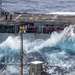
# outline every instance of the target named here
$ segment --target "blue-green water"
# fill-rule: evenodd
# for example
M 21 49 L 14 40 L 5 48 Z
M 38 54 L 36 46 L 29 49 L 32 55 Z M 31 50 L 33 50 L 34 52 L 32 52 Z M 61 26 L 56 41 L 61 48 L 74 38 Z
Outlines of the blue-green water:
M 45 62 L 46 64 L 50 65 L 52 64 L 61 66 L 63 68 L 64 72 L 69 73 L 74 72 L 75 70 L 75 35 L 73 31 L 74 27 L 72 26 L 66 28 L 61 32 L 60 33 L 54 32 L 52 33 L 49 39 L 45 40 L 41 39 L 34 40 L 33 42 L 29 42 L 29 40 L 24 40 L 24 51 L 27 55 L 31 61 L 37 59 L 37 60 L 41 60 Z M 15 62 L 19 63 L 20 61 L 20 39 L 17 37 L 13 37 L 9 36 L 5 41 L 0 44 L 0 60 L 1 62 L 10 63 L 17 63 Z M 25 57 L 24 58 L 24 62 L 27 63 L 28 63 Z

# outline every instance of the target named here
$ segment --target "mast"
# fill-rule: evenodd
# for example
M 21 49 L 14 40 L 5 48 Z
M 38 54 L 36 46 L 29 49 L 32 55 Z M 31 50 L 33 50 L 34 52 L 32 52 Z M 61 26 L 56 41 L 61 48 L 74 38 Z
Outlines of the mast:
M 25 29 L 24 26 L 20 26 L 20 34 L 21 44 L 20 57 L 20 61 L 21 65 L 20 63 L 21 70 L 20 72 L 21 74 L 22 75 L 23 75 L 23 34 Z
M 21 61 L 20 59 L 21 63 L 21 75 L 23 75 L 23 33 L 21 31 L 20 35 L 21 39 L 21 50 L 20 55 L 21 53 L 20 57 Z
M 23 75 L 23 65 L 24 67 L 23 58 L 23 54 L 25 56 L 28 61 L 29 62 L 30 62 L 29 58 L 27 56 L 23 51 L 23 35 L 25 31 L 25 27 L 24 26 L 20 26 L 20 37 L 21 43 L 20 56 L 20 61 L 21 65 L 20 63 L 21 71 L 20 70 L 21 75 Z

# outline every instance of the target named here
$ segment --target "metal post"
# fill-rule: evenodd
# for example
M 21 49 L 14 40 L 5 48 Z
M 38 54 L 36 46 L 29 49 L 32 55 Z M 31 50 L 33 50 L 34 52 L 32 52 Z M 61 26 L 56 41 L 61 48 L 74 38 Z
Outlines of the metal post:
M 17 28 L 18 28 L 16 22 L 15 24 L 15 28 L 14 26 L 15 32 L 15 34 L 18 33 Z
M 21 70 L 21 75 L 23 75 L 23 33 L 21 31 L 20 35 L 21 41 L 21 47 L 20 56 L 20 60 L 21 66 L 20 64 Z
M 23 75 L 23 64 L 24 66 L 23 61 L 23 53 L 25 55 L 29 62 L 31 61 L 29 59 L 23 51 L 23 35 L 25 28 L 24 26 L 20 26 L 20 34 L 21 44 L 20 57 L 20 61 L 21 65 L 20 63 L 21 71 L 21 75 Z

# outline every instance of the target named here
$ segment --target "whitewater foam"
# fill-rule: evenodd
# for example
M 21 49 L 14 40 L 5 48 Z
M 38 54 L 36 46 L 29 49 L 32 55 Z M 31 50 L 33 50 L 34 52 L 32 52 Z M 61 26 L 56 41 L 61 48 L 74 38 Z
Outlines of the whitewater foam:
M 20 49 L 20 37 L 18 35 L 17 37 L 9 36 L 5 41 L 0 44 L 0 48 L 9 48 L 13 50 L 17 50 Z M 29 41 L 25 40 L 24 40 L 24 45 Z
M 29 42 L 29 40 L 24 40 L 24 53 L 25 51 L 27 55 L 28 53 L 28 57 L 33 59 L 34 61 L 34 57 L 36 57 L 40 59 L 42 58 L 43 59 L 45 60 L 43 61 L 49 64 L 52 64 L 61 66 L 62 64 L 62 68 L 63 67 L 65 71 L 69 71 L 70 72 L 72 70 L 74 70 L 75 64 L 74 66 L 75 60 L 74 56 L 75 50 L 75 35 L 73 31 L 74 29 L 74 25 L 70 25 L 72 26 L 67 27 L 61 32 L 60 33 L 54 32 L 50 35 L 50 38 L 46 40 L 38 39 L 32 42 Z M 16 62 L 14 61 L 19 62 L 19 58 L 20 46 L 20 39 L 19 37 L 15 37 L 9 36 L 4 42 L 0 44 L 0 54 L 2 54 L 0 57 L 1 58 L 2 58 L 4 53 L 4 55 L 8 55 L 7 58 L 8 59 L 10 60 L 8 61 L 12 63 Z M 11 70 L 9 70 L 13 72 L 10 73 L 14 72 L 12 71 L 12 68 L 12 67 L 10 68 Z M 25 58 L 24 61 L 26 60 Z
M 67 27 L 61 32 L 60 33 L 54 32 L 52 33 L 49 39 L 45 40 L 41 40 L 39 39 L 32 42 L 27 41 L 29 40 L 24 40 L 23 44 L 24 42 L 23 46 L 24 44 L 24 50 L 28 51 L 29 52 L 38 51 L 42 49 L 42 48 L 49 47 L 54 47 L 60 44 L 65 43 L 65 41 L 69 42 L 73 42 L 73 46 L 74 45 L 75 39 L 75 35 L 73 31 L 74 30 L 74 26 L 73 28 L 74 25 L 70 25 L 72 26 Z M 5 41 L 0 44 L 0 48 L 7 48 L 7 47 L 13 50 L 19 50 L 20 48 L 20 38 L 19 37 L 15 37 L 9 36 Z
M 75 12 L 49 12 L 51 13 L 47 13 L 50 14 L 59 15 L 70 16 L 75 16 Z

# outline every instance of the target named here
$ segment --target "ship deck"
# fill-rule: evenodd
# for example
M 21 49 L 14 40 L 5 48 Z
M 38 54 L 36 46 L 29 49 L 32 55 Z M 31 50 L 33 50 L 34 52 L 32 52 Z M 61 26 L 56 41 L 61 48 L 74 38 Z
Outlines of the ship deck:
M 13 13 L 15 14 L 12 14 L 12 20 L 16 22 L 21 22 L 19 21 L 24 22 L 42 22 L 49 23 L 53 22 L 56 23 L 60 23 L 73 24 L 75 23 L 75 15 L 61 15 L 55 14 L 57 15 L 53 14 L 30 14 L 24 13 L 26 14 L 22 13 L 24 14 L 17 13 Z M 5 19 L 5 15 L 0 15 L 0 19 Z M 8 20 L 10 20 L 10 13 L 8 16 Z

